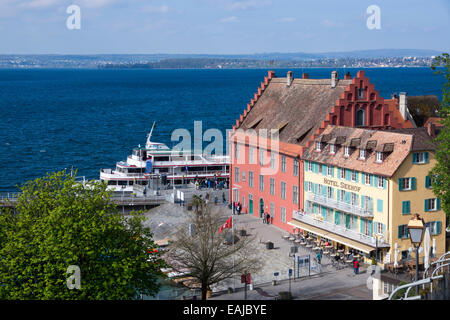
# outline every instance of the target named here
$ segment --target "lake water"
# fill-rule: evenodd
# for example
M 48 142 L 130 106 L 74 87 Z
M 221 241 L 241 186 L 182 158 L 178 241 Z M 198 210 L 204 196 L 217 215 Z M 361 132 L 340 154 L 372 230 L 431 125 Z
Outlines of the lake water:
M 264 69 L 212 70 L 150 70 L 38 69 L 0 69 L 0 192 L 17 190 L 15 186 L 28 180 L 43 176 L 48 172 L 74 167 L 78 169 L 78 175 L 91 179 L 99 179 L 99 169 L 114 167 L 116 161 L 125 160 L 131 149 L 139 144 L 144 145 L 153 121 L 157 122 L 152 141 L 162 142 L 171 147 L 178 142 L 171 142 L 171 133 L 178 128 L 186 128 L 193 134 L 194 120 L 202 120 L 203 132 L 212 127 L 222 131 L 225 138 L 225 130 L 230 129 L 253 96 L 268 70 Z M 422 95 L 435 94 L 441 100 L 444 77 L 435 75 L 430 68 L 376 68 L 364 70 L 382 96 L 390 97 L 391 93 L 406 92 L 410 95 Z M 304 69 L 293 69 L 294 77 L 300 77 L 302 72 L 308 72 L 311 78 L 329 78 L 332 69 Z M 341 78 L 349 70 L 354 77 L 358 69 L 337 69 Z M 278 76 L 285 77 L 287 69 L 274 69 Z

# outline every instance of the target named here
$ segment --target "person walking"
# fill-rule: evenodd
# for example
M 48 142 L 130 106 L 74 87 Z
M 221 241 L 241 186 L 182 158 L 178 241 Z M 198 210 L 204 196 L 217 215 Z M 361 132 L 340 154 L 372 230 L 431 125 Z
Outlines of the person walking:
M 268 212 L 266 215 L 267 224 L 270 224 L 270 215 Z
M 357 275 L 359 270 L 359 261 L 355 259 L 354 260 L 354 271 L 355 275 Z
M 317 254 L 316 259 L 317 257 L 318 264 L 321 264 L 321 253 L 320 250 Z

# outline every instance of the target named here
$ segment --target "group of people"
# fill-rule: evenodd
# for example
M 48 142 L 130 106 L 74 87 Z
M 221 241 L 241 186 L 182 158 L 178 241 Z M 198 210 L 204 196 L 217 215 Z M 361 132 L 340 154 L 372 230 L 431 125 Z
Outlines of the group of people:
M 239 202 L 235 201 L 234 203 L 233 201 L 233 214 L 237 213 L 239 216 L 242 210 L 242 204 Z
M 217 177 L 215 175 L 213 179 L 200 178 L 196 177 L 194 181 L 197 190 L 201 190 L 203 188 L 207 188 L 215 190 L 220 190 L 224 188 L 227 189 L 229 184 L 225 181 L 218 181 Z
M 269 214 L 268 212 L 265 212 L 263 218 L 263 223 L 268 224 L 273 224 L 273 214 Z

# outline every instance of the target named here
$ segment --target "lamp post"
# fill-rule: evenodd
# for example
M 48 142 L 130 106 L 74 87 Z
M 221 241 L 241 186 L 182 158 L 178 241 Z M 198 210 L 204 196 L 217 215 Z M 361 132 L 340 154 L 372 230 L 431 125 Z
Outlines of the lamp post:
M 425 226 L 424 220 L 416 213 L 413 217 L 409 222 L 407 226 L 408 226 L 409 235 L 411 243 L 412 243 L 416 250 L 416 268 L 415 281 L 418 281 L 419 254 L 419 248 L 421 243 L 423 239 Z M 419 293 L 419 286 L 417 286 L 416 291 L 417 296 Z

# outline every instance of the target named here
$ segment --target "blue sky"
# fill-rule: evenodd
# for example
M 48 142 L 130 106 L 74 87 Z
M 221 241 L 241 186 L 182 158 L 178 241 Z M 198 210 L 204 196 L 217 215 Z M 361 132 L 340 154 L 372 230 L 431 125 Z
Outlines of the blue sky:
M 450 52 L 450 0 L 397 0 L 393 1 L 359 0 L 334 1 L 324 0 L 307 1 L 285 0 L 0 0 L 0 54 L 59 53 L 64 54 L 131 53 L 186 53 L 239 54 L 267 52 L 320 52 L 394 48 L 432 49 Z M 81 7 L 81 30 L 66 29 L 67 8 L 71 3 Z M 381 10 L 381 30 L 369 30 L 366 26 L 367 15 L 366 10 L 369 5 L 378 5 Z

